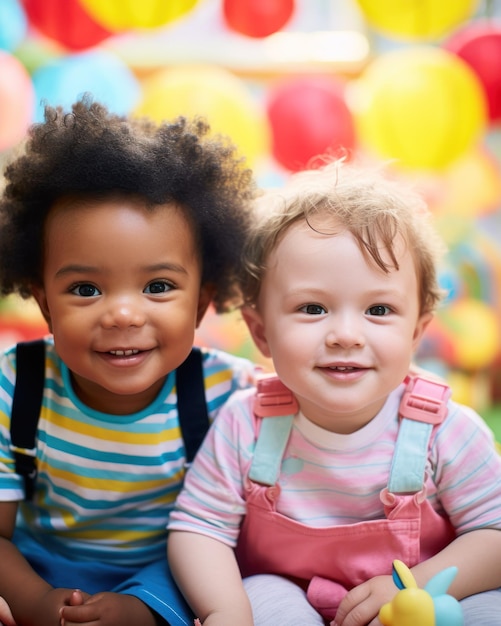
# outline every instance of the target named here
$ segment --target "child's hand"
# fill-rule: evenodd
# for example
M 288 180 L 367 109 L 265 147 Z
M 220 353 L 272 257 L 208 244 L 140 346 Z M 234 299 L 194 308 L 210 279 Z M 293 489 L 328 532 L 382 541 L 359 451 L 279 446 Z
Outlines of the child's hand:
M 35 626 L 56 626 L 60 625 L 60 618 L 61 612 L 65 606 L 69 605 L 71 599 L 75 593 L 81 594 L 82 598 L 89 597 L 81 592 L 77 592 L 73 589 L 61 588 L 52 588 L 47 584 L 47 588 L 39 594 L 35 595 L 27 596 L 23 611 L 22 624 L 32 624 Z M 8 621 L 10 612 L 9 608 L 2 598 L 4 608 L 0 607 L 1 612 L 0 617 L 5 626 L 15 626 L 16 622 L 14 620 Z
M 335 619 L 330 626 L 381 626 L 378 616 L 381 606 L 392 599 L 397 591 L 392 576 L 377 576 L 352 589 L 343 599 L 340 604 Z
M 91 625 L 108 626 L 158 626 L 154 615 L 142 601 L 133 596 L 109 592 L 103 592 L 91 596 L 87 596 L 82 603 L 77 596 L 73 597 L 71 604 L 61 609 L 61 626 L 75 626 L 83 624 Z

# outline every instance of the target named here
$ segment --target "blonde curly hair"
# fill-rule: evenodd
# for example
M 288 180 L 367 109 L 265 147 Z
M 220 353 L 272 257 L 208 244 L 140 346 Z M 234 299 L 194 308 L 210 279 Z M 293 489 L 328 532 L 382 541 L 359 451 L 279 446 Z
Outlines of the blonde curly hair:
M 243 273 L 241 277 L 241 286 L 246 304 L 254 305 L 258 298 L 269 255 L 292 224 L 304 220 L 316 231 L 329 234 L 329 224 L 334 225 L 339 233 L 339 224 L 353 235 L 364 255 L 386 273 L 399 267 L 395 252 L 395 243 L 397 236 L 402 238 L 414 258 L 418 281 L 421 314 L 434 311 L 444 294 L 437 280 L 437 265 L 445 250 L 445 246 L 434 227 L 432 217 L 423 198 L 408 185 L 391 177 L 383 167 L 371 167 L 337 158 L 319 168 L 292 174 L 283 188 L 262 193 L 256 204 L 256 220 L 243 252 Z M 391 261 L 385 261 L 382 252 L 386 252 Z

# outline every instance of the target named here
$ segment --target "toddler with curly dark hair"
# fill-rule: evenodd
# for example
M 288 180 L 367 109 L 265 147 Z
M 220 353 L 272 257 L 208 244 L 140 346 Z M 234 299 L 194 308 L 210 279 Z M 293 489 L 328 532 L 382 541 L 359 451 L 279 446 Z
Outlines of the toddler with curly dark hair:
M 228 140 L 211 136 L 205 121 L 180 119 L 161 124 L 115 115 L 86 95 L 68 110 L 46 106 L 44 123 L 32 126 L 23 152 L 5 168 L 5 188 L 0 199 L 0 293 L 35 298 L 51 333 L 44 339 L 45 375 L 35 447 L 37 478 L 32 499 L 27 499 L 25 482 L 16 465 L 16 449 L 11 440 L 11 412 L 17 372 L 16 346 L 5 351 L 0 360 L 0 591 L 17 624 L 46 625 L 99 622 L 100 626 L 179 626 L 194 620 L 170 577 L 165 557 L 168 519 L 185 474 L 186 450 L 179 421 L 177 372 L 192 352 L 195 331 L 211 303 L 221 313 L 241 304 L 236 279 L 250 219 L 250 202 L 254 195 L 253 177 Z M 249 361 L 213 349 L 200 350 L 201 378 L 209 422 L 234 390 L 251 384 L 255 370 Z M 4 604 L 4 623 L 11 619 Z

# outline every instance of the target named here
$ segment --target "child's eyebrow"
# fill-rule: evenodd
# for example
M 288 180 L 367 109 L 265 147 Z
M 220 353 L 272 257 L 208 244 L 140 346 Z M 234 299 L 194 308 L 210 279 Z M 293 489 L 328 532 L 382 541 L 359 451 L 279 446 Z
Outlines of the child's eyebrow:
M 68 274 L 80 274 L 96 272 L 98 271 L 96 267 L 91 266 L 87 266 L 74 264 L 70 264 L 62 267 L 56 271 L 55 276 L 56 278 L 63 277 Z
M 55 275 L 56 278 L 64 277 L 69 274 L 81 274 L 98 273 L 101 271 L 98 267 L 75 264 L 69 264 L 58 269 Z M 187 274 L 187 271 L 185 267 L 176 263 L 164 262 L 146 266 L 140 269 L 146 273 L 152 273 L 166 271 L 182 274 Z
M 164 270 L 177 272 L 178 273 L 182 273 L 186 274 L 187 272 L 186 268 L 180 264 L 167 262 L 162 262 L 154 265 L 146 266 L 144 269 L 149 272 L 155 272 Z

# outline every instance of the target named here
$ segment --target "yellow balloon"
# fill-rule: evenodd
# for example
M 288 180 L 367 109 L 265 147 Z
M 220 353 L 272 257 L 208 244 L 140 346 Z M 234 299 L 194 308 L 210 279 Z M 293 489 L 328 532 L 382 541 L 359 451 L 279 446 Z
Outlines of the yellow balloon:
M 485 302 L 471 298 L 465 298 L 453 302 L 438 314 L 444 326 L 449 330 L 454 348 L 454 366 L 469 371 L 480 370 L 489 367 L 498 356 L 500 351 L 501 331 L 500 324 L 495 310 Z
M 457 402 L 471 407 L 482 415 L 483 411 L 492 405 L 491 388 L 490 376 L 484 372 L 473 373 L 456 370 L 450 370 L 446 376 L 446 380 L 452 391 L 452 399 Z
M 478 0 L 357 0 L 367 22 L 376 30 L 392 37 L 416 40 L 428 40 L 440 37 L 459 26 L 474 15 L 478 4 Z
M 348 95 L 361 145 L 384 159 L 395 159 L 397 165 L 417 169 L 442 170 L 473 146 L 486 130 L 487 120 L 486 96 L 479 80 L 471 68 L 457 56 L 445 50 L 430 46 L 422 46 L 393 51 L 382 55 L 370 63 L 358 80 L 352 82 Z
M 467 152 L 454 162 L 443 174 L 444 195 L 434 209 L 436 213 L 455 218 L 462 217 L 474 217 L 497 209 L 501 201 L 501 179 L 499 173 L 499 167 L 494 157 L 483 149 L 477 147 Z
M 251 167 L 269 151 L 269 126 L 265 114 L 252 97 L 245 84 L 231 72 L 215 66 L 180 66 L 159 70 L 142 81 L 142 99 L 133 114 L 140 116 L 147 116 L 157 122 L 170 121 L 181 115 L 187 117 L 202 116 L 209 123 L 212 133 L 228 136 L 238 148 L 241 155 L 245 157 Z
M 118 32 L 134 29 L 147 29 L 162 26 L 180 17 L 191 10 L 196 5 L 198 0 L 78 0 L 91 17 L 99 24 L 111 31 Z

